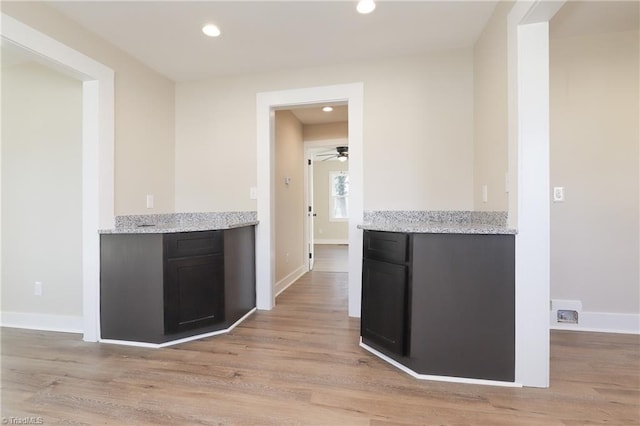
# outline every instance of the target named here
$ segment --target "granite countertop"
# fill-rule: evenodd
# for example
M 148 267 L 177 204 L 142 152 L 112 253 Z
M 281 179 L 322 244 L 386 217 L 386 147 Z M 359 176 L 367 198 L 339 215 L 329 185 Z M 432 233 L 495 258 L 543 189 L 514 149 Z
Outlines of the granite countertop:
M 111 229 L 106 229 L 98 230 L 102 234 L 131 234 L 154 233 L 171 233 L 216 230 L 230 229 L 239 227 L 257 225 L 258 223 L 256 212 L 216 212 L 212 213 L 185 213 L 163 214 L 116 216 L 115 227 Z
M 513 235 L 517 233 L 516 229 L 507 227 L 507 212 L 444 211 L 374 211 L 372 212 L 365 212 L 364 221 L 358 228 L 365 230 L 412 233 L 427 233 L 476 234 L 500 234 Z

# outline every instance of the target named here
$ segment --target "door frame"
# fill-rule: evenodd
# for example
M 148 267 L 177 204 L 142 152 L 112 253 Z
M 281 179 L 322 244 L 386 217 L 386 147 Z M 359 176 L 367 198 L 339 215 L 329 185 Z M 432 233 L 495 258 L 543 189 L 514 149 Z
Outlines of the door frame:
M 331 139 L 311 141 L 304 141 L 304 148 L 305 162 L 313 161 L 313 151 L 317 148 L 327 148 L 341 146 L 348 146 L 348 138 Z M 305 195 L 304 193 L 305 207 L 307 209 L 309 205 L 314 206 L 311 213 L 315 213 L 315 207 L 313 201 L 313 195 L 315 191 L 313 190 L 314 180 L 312 172 L 310 173 L 310 167 L 305 165 L 304 179 Z M 304 234 L 305 257 L 309 255 L 307 252 L 313 253 L 313 225 L 314 219 L 307 213 L 305 217 Z M 308 271 L 312 269 L 310 265 L 315 259 L 311 259 L 308 263 Z
M 34 54 L 41 59 L 43 63 L 82 82 L 82 248 L 83 341 L 96 342 L 100 337 L 99 283 L 100 273 L 99 238 L 98 229 L 113 228 L 114 219 L 114 71 L 106 66 L 9 16 L 3 13 L 0 36 L 3 40 Z M 29 328 L 48 329 L 44 319 Z
M 320 103 L 348 102 L 348 122 L 350 169 L 349 263 L 348 301 L 350 317 L 360 317 L 360 304 L 362 257 L 362 231 L 356 227 L 363 222 L 363 106 L 364 83 L 355 83 L 256 93 L 257 109 L 257 214 L 259 223 L 256 229 L 256 286 L 257 308 L 263 310 L 271 310 L 275 304 L 274 288 L 275 278 L 275 180 L 274 176 L 275 166 L 275 110 Z

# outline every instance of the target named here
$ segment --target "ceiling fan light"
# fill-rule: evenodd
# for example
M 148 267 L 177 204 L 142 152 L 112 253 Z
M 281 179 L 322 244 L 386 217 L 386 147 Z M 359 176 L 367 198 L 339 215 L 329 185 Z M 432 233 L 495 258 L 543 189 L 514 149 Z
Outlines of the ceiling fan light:
M 337 157 L 337 160 L 341 162 L 343 162 L 347 161 L 348 157 L 346 156 L 341 155 Z
M 374 1 L 375 0 L 360 0 L 357 5 L 357 11 L 362 14 L 367 14 L 373 12 L 374 9 L 375 11 L 376 5 Z

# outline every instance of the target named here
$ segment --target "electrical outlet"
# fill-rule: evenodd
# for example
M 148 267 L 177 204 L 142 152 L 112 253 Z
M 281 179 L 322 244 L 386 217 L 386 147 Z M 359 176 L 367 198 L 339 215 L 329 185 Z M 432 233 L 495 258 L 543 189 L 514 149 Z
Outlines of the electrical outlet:
M 556 202 L 564 202 L 565 198 L 564 189 L 564 187 L 554 187 L 553 190 L 553 201 Z
M 38 296 L 42 296 L 42 282 L 36 281 L 34 285 L 34 295 Z
M 150 194 L 146 195 L 146 208 L 149 209 L 153 209 L 154 207 L 154 195 Z

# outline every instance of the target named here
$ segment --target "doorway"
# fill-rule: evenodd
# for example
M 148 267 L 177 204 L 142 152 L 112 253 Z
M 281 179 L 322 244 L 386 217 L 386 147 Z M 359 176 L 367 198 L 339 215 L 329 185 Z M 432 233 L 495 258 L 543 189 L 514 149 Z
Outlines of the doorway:
M 113 227 L 114 215 L 114 74 L 113 70 L 40 32 L 3 13 L 0 34 L 3 43 L 8 43 L 36 55 L 41 61 L 82 82 L 82 272 L 83 340 L 92 342 L 99 341 L 99 237 L 96 230 Z M 12 325 L 24 328 L 50 329 L 51 325 L 41 319 L 32 325 L 20 319 L 20 323 Z
M 344 138 L 312 141 L 305 141 L 305 147 L 307 166 L 307 195 L 308 217 L 306 231 L 307 238 L 305 244 L 309 252 L 309 270 L 325 272 L 349 272 L 348 265 L 349 230 L 348 226 L 349 210 L 349 178 L 348 137 Z M 346 137 L 346 124 L 344 128 Z
M 348 286 L 349 316 L 360 317 L 360 303 L 362 256 L 361 250 L 354 249 L 362 246 L 362 231 L 357 228 L 363 217 L 363 189 L 362 158 L 363 136 L 363 83 L 349 84 L 270 92 L 257 93 L 257 148 L 258 216 L 259 224 L 256 230 L 256 267 L 257 277 L 256 288 L 258 309 L 271 310 L 275 303 L 274 291 L 275 271 L 273 254 L 275 246 L 275 212 L 274 193 L 275 183 L 274 174 L 275 160 L 274 121 L 275 109 L 293 108 L 313 104 L 337 102 L 344 102 L 348 104 L 348 126 L 350 157 L 350 192 L 349 235 L 349 282 Z

